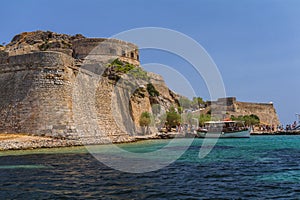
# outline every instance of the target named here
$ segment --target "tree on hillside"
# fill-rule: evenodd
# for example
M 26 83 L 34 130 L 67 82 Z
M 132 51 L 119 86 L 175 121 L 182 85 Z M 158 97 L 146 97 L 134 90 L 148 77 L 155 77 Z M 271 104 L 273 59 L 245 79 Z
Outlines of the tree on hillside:
M 209 114 L 201 114 L 198 119 L 199 119 L 199 126 L 202 127 L 204 126 L 205 122 L 213 120 L 211 119 L 211 115 Z
M 180 107 L 184 108 L 182 109 L 187 109 L 191 108 L 191 102 L 188 98 L 184 97 L 180 97 L 179 100 Z
M 249 126 L 259 125 L 260 121 L 259 117 L 256 115 L 252 114 L 248 116 L 246 116 L 245 121 L 245 123 Z
M 200 97 L 193 97 L 192 101 L 186 97 L 180 97 L 179 100 L 180 106 L 184 108 L 182 109 L 191 109 L 189 108 L 197 109 L 205 107 L 205 103 L 203 99 Z
M 149 130 L 149 126 L 151 123 L 151 114 L 148 112 L 143 112 L 140 117 L 139 122 L 139 124 L 142 128 L 143 135 L 144 134 L 146 133 L 147 134 Z
M 241 116 L 241 115 L 237 117 L 233 116 L 232 114 L 231 119 L 231 120 L 238 121 L 242 121 L 244 122 L 246 126 L 252 126 L 259 125 L 260 121 L 259 117 L 257 115 L 251 114 L 252 115 L 247 115 Z
M 205 107 L 205 103 L 203 99 L 200 97 L 193 97 L 193 99 L 191 103 L 192 108 L 197 109 Z
M 183 113 L 183 109 L 180 105 L 177 109 L 179 114 L 182 114 Z
M 167 113 L 166 120 L 166 122 L 169 128 L 174 127 L 179 124 L 180 124 L 181 120 L 181 115 L 177 113 L 174 107 L 172 106 Z

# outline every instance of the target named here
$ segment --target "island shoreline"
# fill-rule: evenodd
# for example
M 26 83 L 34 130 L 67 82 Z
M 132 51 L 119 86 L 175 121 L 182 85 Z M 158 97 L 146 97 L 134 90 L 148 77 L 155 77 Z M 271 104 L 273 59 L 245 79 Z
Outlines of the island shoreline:
M 134 143 L 140 141 L 147 140 L 162 139 L 185 138 L 193 138 L 193 134 L 186 134 L 174 132 L 164 133 L 157 132 L 159 133 L 155 133 L 148 135 L 141 135 L 133 136 L 127 141 L 120 142 L 100 143 L 94 142 L 87 143 L 83 143 L 80 139 L 76 140 L 66 139 L 60 139 L 51 137 L 41 136 L 36 136 L 28 134 L 16 134 L 0 133 L 0 152 L 3 151 L 28 150 L 50 148 L 57 148 L 72 147 L 90 145 L 102 145 L 115 144 Z M 288 131 L 284 132 L 257 132 L 251 133 L 251 136 L 272 136 L 295 135 L 300 135 L 300 131 Z

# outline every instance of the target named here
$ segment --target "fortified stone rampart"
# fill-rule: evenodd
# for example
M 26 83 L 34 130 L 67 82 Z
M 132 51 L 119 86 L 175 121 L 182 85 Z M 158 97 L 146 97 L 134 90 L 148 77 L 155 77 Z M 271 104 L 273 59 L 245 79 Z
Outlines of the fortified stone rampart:
M 273 103 L 257 103 L 239 102 L 235 102 L 234 107 L 234 112 L 231 113 L 235 115 L 248 115 L 253 114 L 257 115 L 260 119 L 261 124 L 270 125 L 274 125 L 275 127 L 278 125 L 280 125 L 280 121 L 279 120 L 275 109 Z
M 36 135 L 72 139 L 81 139 L 82 143 L 93 143 L 122 142 L 131 140 L 130 135 L 135 134 L 139 115 L 144 111 L 151 111 L 150 96 L 146 95 L 141 99 L 131 98 L 132 93 L 124 87 L 116 87 L 107 78 L 99 76 L 106 68 L 109 62 L 117 58 L 135 65 L 139 67 L 138 47 L 133 44 L 113 39 L 89 39 L 82 36 L 71 36 L 49 32 L 36 32 L 19 34 L 0 53 L 0 132 L 15 133 L 28 133 Z M 161 93 L 156 102 L 167 104 L 174 103 L 173 94 L 161 80 L 153 82 Z
M 4 47 L 0 52 L 0 132 L 15 133 L 28 133 L 36 135 L 72 139 L 81 139 L 82 143 L 106 143 L 110 141 L 117 142 L 131 141 L 131 136 L 139 131 L 139 118 L 144 111 L 152 112 L 151 106 L 159 103 L 162 112 L 172 105 L 179 105 L 179 96 L 168 88 L 161 76 L 151 73 L 147 73 L 148 82 L 144 80 L 128 80 L 123 83 L 114 83 L 106 77 L 101 76 L 111 61 L 117 58 L 137 66 L 140 66 L 139 60 L 138 47 L 133 44 L 115 39 L 91 38 L 86 38 L 81 35 L 71 36 L 49 32 L 36 31 L 38 32 L 24 33 L 16 36 L 11 43 Z M 238 102 L 235 97 L 219 99 L 215 102 L 207 102 L 210 108 L 219 111 L 221 116 L 257 114 L 263 123 L 277 125 L 279 121 L 273 104 L 265 104 Z M 158 92 L 159 96 L 150 96 L 146 86 L 150 82 Z M 137 95 L 128 88 L 128 84 L 137 86 Z
M 70 103 L 71 103 L 72 80 L 74 76 L 73 70 L 69 67 L 74 65 L 72 61 L 67 55 L 56 52 L 38 52 L 28 54 L 9 57 L 8 64 L 0 64 L 0 82 L 1 86 L 0 91 L 1 94 L 0 99 L 0 131 L 16 133 L 21 132 L 37 134 L 37 135 L 62 134 L 63 131 L 72 132 L 73 123 L 71 118 L 72 112 Z
M 50 51 L 61 52 L 70 56 L 76 59 L 85 59 L 87 55 L 100 55 L 114 59 L 117 55 L 120 59 L 135 65 L 139 65 L 139 58 L 138 47 L 134 44 L 116 39 L 106 38 L 86 38 L 79 34 L 72 36 L 64 34 L 59 34 L 48 31 L 47 32 L 41 31 L 35 31 L 33 32 L 26 32 L 16 35 L 13 39 L 9 44 L 5 46 L 4 51 L 1 48 L 0 53 L 0 60 L 9 56 L 20 55 L 27 54 L 31 52 Z
M 260 118 L 261 123 L 267 125 L 272 125 L 276 126 L 281 124 L 279 120 L 275 109 L 273 103 L 261 103 L 241 102 L 237 101 L 235 97 L 228 97 L 226 98 L 221 98 L 216 101 L 208 102 L 207 106 L 208 105 L 210 110 L 214 110 L 215 113 L 218 114 L 224 118 L 228 118 L 232 115 L 237 117 L 240 116 L 255 114 L 256 115 Z
M 8 61 L 9 53 L 4 51 L 0 51 L 0 63 L 7 63 Z
M 135 65 L 139 65 L 139 60 L 138 47 L 134 44 L 115 39 L 93 38 L 84 38 L 82 39 L 75 40 L 72 42 L 73 56 L 74 58 L 79 59 L 83 59 L 87 57 L 88 55 L 91 56 L 95 55 L 99 57 L 99 56 L 103 56 L 107 59 L 112 59 L 116 57 L 120 58 L 120 60 L 131 63 Z
M 113 86 L 103 82 L 99 82 L 94 77 L 93 72 L 76 67 L 72 58 L 60 52 L 38 52 L 21 55 L 18 55 L 9 57 L 9 64 L 0 64 L 0 83 L 2 86 L 0 89 L 1 94 L 0 99 L 0 131 L 12 133 L 30 133 L 35 135 L 57 137 L 57 138 L 80 139 L 85 143 L 107 143 L 110 139 L 115 142 L 125 141 L 129 141 L 129 136 L 125 131 L 120 129 L 113 118 L 110 104 Z M 95 113 L 95 119 L 88 118 Z M 88 103 L 96 100 L 97 104 Z M 77 94 L 81 92 L 81 96 Z

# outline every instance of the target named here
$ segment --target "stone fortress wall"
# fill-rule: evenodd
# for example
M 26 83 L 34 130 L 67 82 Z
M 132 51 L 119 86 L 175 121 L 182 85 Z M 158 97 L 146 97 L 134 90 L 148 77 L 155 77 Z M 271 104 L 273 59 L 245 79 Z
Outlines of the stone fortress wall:
M 258 116 L 260 118 L 261 124 L 273 126 L 272 125 L 276 126 L 281 124 L 280 123 L 280 122 L 275 109 L 273 103 L 261 103 L 241 102 L 237 101 L 235 97 L 229 97 L 227 98 L 220 98 L 216 101 L 210 102 L 208 102 L 209 107 L 223 112 L 224 117 L 229 117 L 232 115 L 237 116 L 235 117 L 242 115 L 242 116 L 247 115 L 254 114 Z
M 72 42 L 73 53 L 73 57 L 76 58 L 81 59 L 85 59 L 87 55 L 102 55 L 108 57 L 114 57 L 118 56 L 121 60 L 131 63 L 138 66 L 140 64 L 139 61 L 139 56 L 138 47 L 134 44 L 119 40 L 115 39 L 93 38 L 82 38 L 84 39 L 79 39 Z
M 74 65 L 72 61 L 67 55 L 56 52 L 35 52 L 22 55 L 9 56 L 6 64 L 0 63 L 0 73 L 1 93 L 0 102 L 1 110 L 0 130 L 13 133 L 17 132 L 45 134 L 46 127 L 51 125 L 44 123 L 47 121 L 52 121 L 52 129 L 62 129 L 62 125 L 72 125 L 68 119 L 71 111 L 69 103 L 70 97 L 69 93 L 72 82 L 73 73 L 70 67 Z
M 178 105 L 179 96 L 169 89 L 161 76 L 149 72 L 148 76 L 155 89 L 161 94 L 157 97 L 150 97 L 145 88 L 146 82 L 135 82 L 142 87 L 137 88 L 142 95 L 135 96 L 122 85 L 118 88 L 105 78 L 99 78 L 109 62 L 117 58 L 130 63 L 136 66 L 140 66 L 138 47 L 133 44 L 115 39 L 91 38 L 86 38 L 81 35 L 72 36 L 50 32 L 37 31 L 28 33 L 23 33 L 15 36 L 11 43 L 0 49 L 0 133 L 27 133 L 35 135 L 71 139 L 78 139 L 87 144 L 96 143 L 125 142 L 133 140 L 130 136 L 139 132 L 138 127 L 139 116 L 145 111 L 152 112 L 151 104 L 159 104 L 164 111 L 171 105 Z M 220 107 L 227 112 L 220 114 L 234 115 L 257 114 L 263 122 L 276 125 L 279 121 L 273 104 L 260 104 L 239 102 L 234 98 L 225 98 L 211 103 L 211 106 Z
M 4 50 L 0 52 L 0 132 L 15 133 L 30 133 L 36 135 L 48 136 L 60 138 L 69 138 L 71 139 L 82 138 L 84 143 L 106 143 L 109 141 L 118 142 L 131 141 L 126 130 L 121 130 L 116 123 L 111 114 L 111 106 L 112 86 L 103 80 L 101 83 L 93 81 L 93 74 L 89 70 L 81 69 L 84 64 L 82 60 L 92 51 L 98 46 L 97 53 L 108 61 L 117 58 L 139 66 L 138 50 L 136 45 L 113 39 L 96 39 L 82 38 L 73 40 L 60 35 L 54 37 L 63 37 L 63 41 L 67 40 L 67 48 L 61 46 L 64 42 L 58 39 L 51 39 L 42 40 L 36 39 L 33 43 L 23 42 L 28 35 L 32 37 L 32 33 L 22 34 Z M 86 87 L 82 88 L 85 85 L 78 81 L 83 81 L 95 85 L 94 90 L 97 90 L 96 103 L 97 110 L 89 110 L 90 113 L 81 113 L 80 104 L 84 105 L 87 101 L 83 99 L 76 98 L 76 105 L 74 105 L 74 98 L 80 91 L 84 93 L 81 97 L 88 93 Z M 102 130 L 92 131 L 88 128 L 89 131 L 82 130 L 87 127 L 93 127 L 86 118 L 91 113 L 96 113 L 95 121 Z M 44 37 L 45 32 L 38 32 L 38 37 Z M 100 63 L 99 68 L 104 63 Z M 46 49 L 40 50 L 45 47 L 46 45 Z

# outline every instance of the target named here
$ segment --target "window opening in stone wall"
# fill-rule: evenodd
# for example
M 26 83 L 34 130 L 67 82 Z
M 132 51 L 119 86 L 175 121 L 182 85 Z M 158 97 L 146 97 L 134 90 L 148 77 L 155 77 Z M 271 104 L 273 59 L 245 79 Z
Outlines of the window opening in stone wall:
M 135 53 L 131 52 L 131 58 L 134 58 L 134 54 Z
M 116 50 L 114 49 L 110 49 L 110 54 L 115 55 L 116 55 Z

